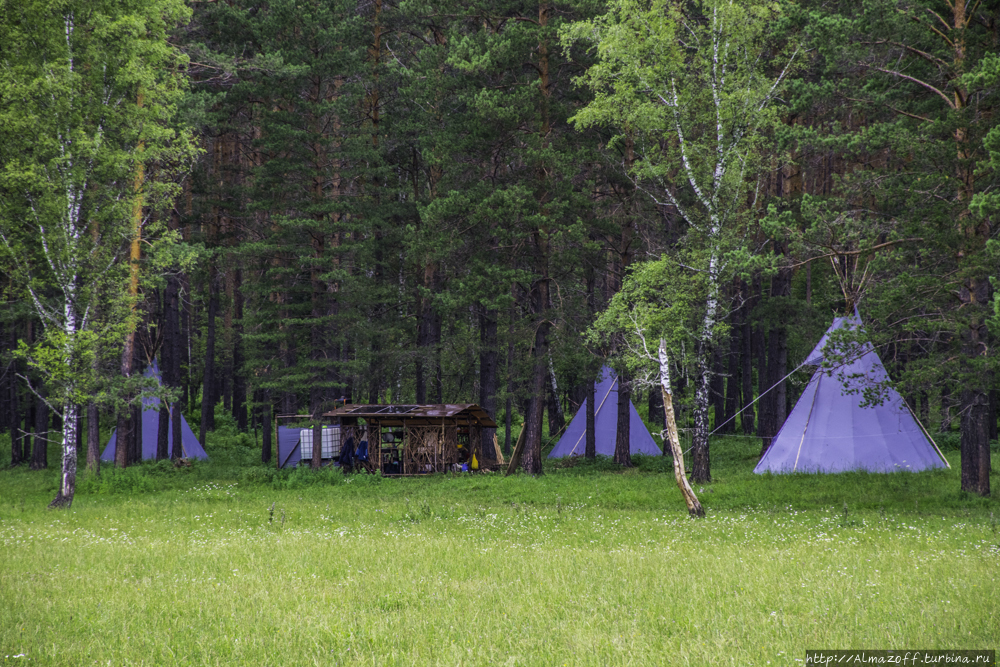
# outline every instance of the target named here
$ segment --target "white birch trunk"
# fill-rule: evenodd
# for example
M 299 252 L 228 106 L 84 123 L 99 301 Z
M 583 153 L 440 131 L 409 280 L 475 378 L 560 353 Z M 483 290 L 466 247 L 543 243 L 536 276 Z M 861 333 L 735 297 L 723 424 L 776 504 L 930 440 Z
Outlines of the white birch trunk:
M 50 507 L 70 507 L 74 498 L 77 467 L 77 418 L 79 408 L 73 398 L 72 378 L 68 386 L 64 387 L 64 400 L 62 412 L 63 433 L 62 438 L 61 477 L 60 488 Z M 74 303 L 76 296 L 75 282 L 62 286 L 65 297 L 63 331 L 66 337 L 64 355 L 64 361 L 69 369 L 75 368 L 75 339 L 78 333 L 78 319 Z
M 62 466 L 60 489 L 57 496 L 50 506 L 71 506 L 75 491 L 75 481 L 77 469 L 77 446 L 76 448 L 78 406 L 71 400 L 66 401 L 63 411 Z
M 694 458 L 692 471 L 694 481 L 701 482 L 711 481 L 709 452 L 709 412 L 712 375 L 711 358 L 718 307 L 719 283 L 719 271 L 716 253 L 712 252 L 709 263 L 708 280 L 708 295 L 705 314 L 698 340 L 697 369 L 697 383 L 695 391 L 693 447 Z

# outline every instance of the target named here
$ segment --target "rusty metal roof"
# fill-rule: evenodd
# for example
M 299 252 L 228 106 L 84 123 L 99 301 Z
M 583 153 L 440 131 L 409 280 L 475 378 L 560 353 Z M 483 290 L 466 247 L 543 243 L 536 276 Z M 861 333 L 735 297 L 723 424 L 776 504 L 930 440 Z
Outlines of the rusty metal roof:
M 371 405 L 354 405 L 348 404 L 327 412 L 323 416 L 328 418 L 351 417 L 365 418 L 367 420 L 383 420 L 390 419 L 403 421 L 467 417 L 474 418 L 478 425 L 488 428 L 497 428 L 496 424 L 482 408 L 475 404 L 426 404 L 422 405 L 406 404 Z

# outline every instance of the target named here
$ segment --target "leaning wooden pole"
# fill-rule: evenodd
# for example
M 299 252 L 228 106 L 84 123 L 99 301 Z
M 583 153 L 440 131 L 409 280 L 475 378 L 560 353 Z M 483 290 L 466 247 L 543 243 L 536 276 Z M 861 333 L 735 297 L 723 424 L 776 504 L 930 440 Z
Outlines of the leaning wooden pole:
M 520 463 L 524 447 L 525 440 L 525 436 L 527 432 L 527 423 L 523 424 L 509 463 L 507 468 L 506 475 L 509 476 L 516 470 Z
M 687 479 L 684 465 L 683 452 L 680 445 L 672 402 L 672 395 L 669 374 L 669 367 L 665 340 L 661 339 L 658 352 L 660 371 L 661 394 L 663 398 L 666 430 L 673 458 L 674 471 L 676 481 L 684 497 L 690 516 L 695 517 L 705 517 L 705 512 Z

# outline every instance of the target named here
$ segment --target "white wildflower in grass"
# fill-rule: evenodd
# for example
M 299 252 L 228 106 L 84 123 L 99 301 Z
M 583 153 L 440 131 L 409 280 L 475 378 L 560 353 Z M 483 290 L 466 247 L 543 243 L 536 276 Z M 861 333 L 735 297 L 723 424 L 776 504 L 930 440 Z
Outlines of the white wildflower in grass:
M 199 479 L 186 487 L 122 498 L 80 494 L 71 517 L 17 505 L 7 490 L 28 483 L 0 470 L 0 645 L 28 656 L 34 664 L 273 664 L 277 655 L 283 664 L 378 664 L 553 665 L 663 664 L 663 656 L 681 656 L 690 664 L 794 664 L 809 646 L 918 646 L 930 635 L 936 645 L 991 645 L 997 638 L 987 619 L 1000 617 L 996 568 L 1000 545 L 988 526 L 989 510 L 942 509 L 934 513 L 923 489 L 918 514 L 910 497 L 893 504 L 889 494 L 870 490 L 870 506 L 860 507 L 859 490 L 841 479 L 842 490 L 821 488 L 824 503 L 789 504 L 793 491 L 808 494 L 812 480 L 771 480 L 773 500 L 759 478 L 733 482 L 756 490 L 751 502 L 711 506 L 704 521 L 689 520 L 677 490 L 660 475 L 576 474 L 530 478 L 499 475 L 386 480 L 377 485 L 319 485 L 293 490 Z M 726 481 L 713 481 L 714 500 L 733 496 Z M 843 500 L 850 502 L 850 525 L 842 525 Z

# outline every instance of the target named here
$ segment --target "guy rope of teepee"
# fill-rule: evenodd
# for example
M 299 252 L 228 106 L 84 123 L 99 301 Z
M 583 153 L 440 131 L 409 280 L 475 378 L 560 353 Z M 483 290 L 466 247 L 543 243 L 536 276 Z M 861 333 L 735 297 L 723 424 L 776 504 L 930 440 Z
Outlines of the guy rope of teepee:
M 709 433 L 709 436 L 713 435 L 720 429 L 734 419 L 743 412 L 752 406 L 773 389 L 778 386 L 805 365 L 807 365 L 805 360 L 780 380 L 764 391 L 759 394 L 756 399 L 755 399 L 734 414 L 732 416 Z
M 709 436 L 714 435 L 717 431 L 748 409 L 754 405 L 764 396 L 787 379 L 801 368 L 807 365 L 808 358 L 770 387 L 760 394 L 752 401 L 710 432 Z M 851 364 L 863 355 L 865 351 L 861 350 L 857 356 L 844 360 L 842 363 L 827 370 L 835 370 Z M 693 449 L 693 445 L 683 453 L 687 454 Z

